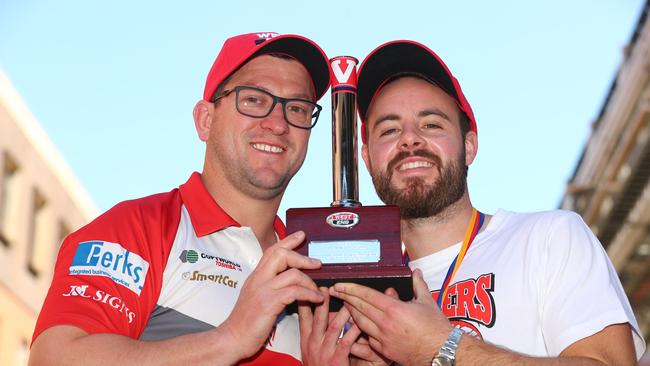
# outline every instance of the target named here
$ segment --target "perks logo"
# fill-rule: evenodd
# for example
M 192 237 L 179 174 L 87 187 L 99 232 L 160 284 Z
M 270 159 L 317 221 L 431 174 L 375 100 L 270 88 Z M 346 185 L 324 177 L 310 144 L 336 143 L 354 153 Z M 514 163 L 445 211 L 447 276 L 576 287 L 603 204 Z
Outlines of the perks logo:
M 442 310 L 451 323 L 458 325 L 469 333 L 474 335 L 482 339 L 478 326 L 483 326 L 490 328 L 494 326 L 496 319 L 496 309 L 493 295 L 494 287 L 494 273 L 480 275 L 477 279 L 469 279 L 458 282 L 450 286 L 447 292 L 447 297 L 443 299 Z M 435 301 L 439 295 L 439 290 L 431 293 Z
M 138 255 L 126 249 L 119 244 L 101 241 L 90 241 L 79 243 L 71 264 L 69 271 L 69 275 L 84 275 L 108 277 L 113 281 L 140 295 L 147 274 L 149 263 Z
M 62 296 L 67 297 L 75 297 L 91 299 L 96 302 L 106 304 L 126 317 L 129 323 L 132 323 L 136 315 L 133 311 L 128 308 L 122 299 L 118 297 L 101 290 L 96 290 L 92 296 L 86 293 L 90 285 L 71 285 L 68 293 L 63 293 Z
M 349 87 L 356 88 L 357 82 L 357 77 L 356 66 L 358 62 L 354 57 L 346 56 L 340 56 L 332 59 L 331 62 L 331 67 L 334 78 L 332 85 L 333 88 L 336 88 L 340 86 L 345 86 Z

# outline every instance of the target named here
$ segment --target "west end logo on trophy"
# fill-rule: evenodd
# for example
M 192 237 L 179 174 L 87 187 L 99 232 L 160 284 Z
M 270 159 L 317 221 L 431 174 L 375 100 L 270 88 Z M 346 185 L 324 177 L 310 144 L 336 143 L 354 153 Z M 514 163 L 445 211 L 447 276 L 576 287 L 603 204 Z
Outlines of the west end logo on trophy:
M 332 164 L 333 200 L 329 207 L 293 208 L 286 211 L 287 234 L 300 230 L 306 233 L 305 241 L 295 250 L 300 253 L 320 260 L 323 264 L 319 270 L 304 270 L 318 285 L 328 287 L 338 282 L 354 282 L 374 288 L 382 292 L 389 287 L 395 288 L 402 300 L 409 300 L 413 297 L 411 271 L 403 261 L 400 233 L 400 216 L 398 206 L 363 206 L 359 200 L 358 187 L 357 117 L 356 100 L 357 74 L 357 59 L 350 56 L 339 56 L 329 60 L 332 71 Z M 329 309 L 336 312 L 342 305 L 342 301 L 332 298 Z

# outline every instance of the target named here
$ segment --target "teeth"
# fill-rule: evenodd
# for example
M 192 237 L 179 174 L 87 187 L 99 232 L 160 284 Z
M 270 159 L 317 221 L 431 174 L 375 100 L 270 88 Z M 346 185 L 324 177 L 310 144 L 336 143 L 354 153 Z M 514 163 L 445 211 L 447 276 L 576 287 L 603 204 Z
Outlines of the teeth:
M 401 171 L 409 169 L 421 168 L 422 167 L 428 168 L 433 166 L 430 162 L 424 161 L 414 161 L 416 162 L 411 162 L 403 164 L 399 167 L 400 172 Z
M 256 144 L 252 144 L 252 147 L 258 150 L 268 152 L 276 153 L 280 153 L 284 151 L 284 149 L 279 147 L 264 144 L 258 143 L 254 143 Z

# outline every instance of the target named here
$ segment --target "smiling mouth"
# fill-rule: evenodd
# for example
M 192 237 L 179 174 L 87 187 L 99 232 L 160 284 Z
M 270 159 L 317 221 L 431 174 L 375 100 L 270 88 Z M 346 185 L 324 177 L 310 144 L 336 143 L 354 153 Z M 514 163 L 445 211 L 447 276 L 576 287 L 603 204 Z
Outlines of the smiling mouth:
M 255 143 L 250 145 L 257 150 L 265 152 L 274 153 L 281 153 L 285 151 L 285 149 L 280 147 L 265 144 L 259 143 Z
M 417 161 L 413 162 L 410 162 L 402 164 L 398 167 L 398 171 L 403 171 L 411 169 L 424 168 L 428 168 L 433 167 L 433 164 L 427 161 Z

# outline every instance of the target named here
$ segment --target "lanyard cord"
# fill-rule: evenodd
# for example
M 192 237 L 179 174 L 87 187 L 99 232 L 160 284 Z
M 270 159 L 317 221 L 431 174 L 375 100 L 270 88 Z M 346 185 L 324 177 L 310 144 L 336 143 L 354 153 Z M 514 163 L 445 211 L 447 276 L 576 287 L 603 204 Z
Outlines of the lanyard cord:
M 446 295 L 448 290 L 449 284 L 460 266 L 466 254 L 478 233 L 484 222 L 485 215 L 474 208 L 472 211 L 472 216 L 469 224 L 460 250 L 458 254 L 451 263 L 444 280 L 441 285 L 436 301 L 439 308 L 442 308 L 442 302 Z M 408 264 L 409 258 L 405 250 L 403 261 Z
M 442 308 L 442 301 L 446 296 L 450 282 L 455 275 L 463 260 L 466 254 L 473 242 L 483 224 L 485 215 L 474 208 L 473 207 L 472 218 L 466 232 L 464 240 L 458 255 L 456 257 L 452 262 L 443 281 L 436 300 L 439 308 Z

